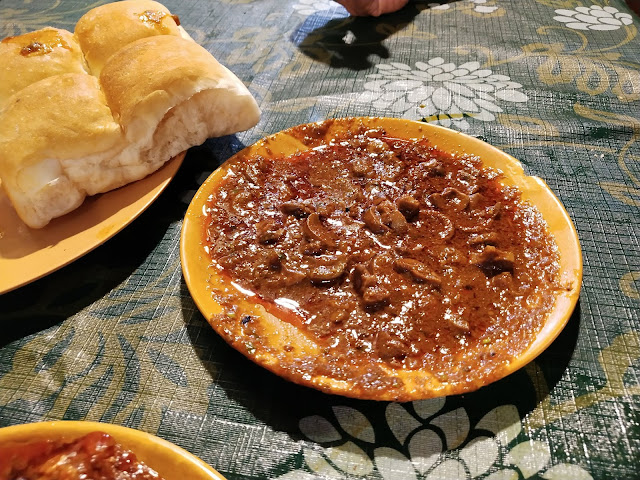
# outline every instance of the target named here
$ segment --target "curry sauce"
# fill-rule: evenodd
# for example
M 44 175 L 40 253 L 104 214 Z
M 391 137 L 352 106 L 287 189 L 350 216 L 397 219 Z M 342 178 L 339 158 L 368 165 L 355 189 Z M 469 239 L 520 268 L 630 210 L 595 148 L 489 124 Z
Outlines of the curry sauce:
M 558 255 L 556 246 L 539 212 L 521 199 L 518 190 L 502 185 L 500 172 L 482 166 L 480 159 L 441 152 L 426 140 L 414 141 L 391 138 L 381 128 L 339 138 L 287 157 L 254 156 L 231 165 L 207 203 L 206 242 L 212 265 L 243 295 L 251 295 L 269 311 L 291 323 L 324 348 L 325 357 L 299 364 L 312 375 L 326 375 L 359 383 L 369 381 L 372 365 L 430 371 L 442 382 L 477 384 L 499 375 L 500 368 L 529 346 L 553 307 L 558 285 Z M 218 319 L 230 333 L 241 322 L 243 332 L 251 332 L 251 317 L 234 318 L 231 313 Z M 232 297 L 219 299 L 230 313 L 234 310 Z
M 43 440 L 0 446 L 0 480 L 79 480 L 83 479 L 100 480 L 162 480 L 158 473 L 139 461 L 134 453 L 122 447 L 108 434 L 96 431 L 72 441 L 54 440 Z

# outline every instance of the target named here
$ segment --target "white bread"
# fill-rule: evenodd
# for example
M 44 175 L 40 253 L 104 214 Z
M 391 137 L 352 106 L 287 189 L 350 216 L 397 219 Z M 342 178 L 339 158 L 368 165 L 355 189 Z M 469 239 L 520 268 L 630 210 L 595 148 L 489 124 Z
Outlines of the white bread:
M 121 48 L 136 40 L 157 35 L 169 35 L 182 36 L 178 24 L 177 17 L 173 16 L 165 6 L 154 1 L 144 0 L 126 1 L 111 3 L 94 8 L 81 17 L 74 28 L 75 35 L 84 53 L 92 74 L 99 76 L 102 69 L 107 60 Z
M 260 112 L 254 99 L 242 82 L 201 47 L 183 34 L 163 5 L 145 0 L 131 0 L 105 5 L 91 11 L 77 23 L 78 42 L 65 30 L 48 29 L 30 34 L 34 38 L 59 38 L 74 48 L 60 47 L 46 49 L 29 63 L 30 57 L 20 53 L 24 43 L 33 43 L 33 38 L 12 37 L 9 42 L 12 69 L 29 73 L 0 79 L 0 92 L 5 91 L 8 98 L 0 101 L 0 177 L 2 185 L 23 221 L 32 228 L 39 228 L 80 205 L 86 196 L 110 190 L 142 178 L 156 170 L 175 155 L 212 137 L 230 134 L 253 127 L 259 120 Z M 154 16 L 162 27 L 148 29 L 148 34 L 121 46 L 112 34 L 123 29 L 123 18 L 136 18 L 131 12 Z M 87 67 L 78 45 L 82 48 L 91 68 Z M 143 29 L 132 27 L 137 38 Z M 163 27 L 166 17 L 175 23 Z
M 82 50 L 72 33 L 62 29 L 45 28 L 37 31 L 18 36 L 4 38 L 0 44 L 0 97 L 0 107 L 7 101 L 10 96 L 25 87 L 39 80 L 55 75 L 66 73 L 84 73 L 86 69 Z
M 0 115 L 0 171 L 2 175 L 2 185 L 20 216 L 30 227 L 37 228 L 46 225 L 54 212 L 56 217 L 77 208 L 85 198 L 86 189 L 69 176 L 63 165 L 66 160 L 87 158 L 100 153 L 117 151 L 123 143 L 123 136 L 120 126 L 115 122 L 96 78 L 85 73 L 70 73 L 45 78 L 21 90 L 10 98 Z
M 195 120 L 203 122 L 212 116 L 218 116 L 217 121 L 205 127 L 198 137 L 201 144 L 207 137 L 223 135 L 253 126 L 259 119 L 255 101 L 246 88 L 231 72 L 221 65 L 201 46 L 190 40 L 174 36 L 153 36 L 133 42 L 111 57 L 101 73 L 100 82 L 115 116 L 123 127 L 126 137 L 132 142 L 142 142 L 144 149 L 149 145 L 144 136 L 154 132 L 159 123 L 171 108 L 184 109 L 190 100 L 198 104 Z M 153 75 L 141 75 L 142 72 L 154 72 Z M 195 95 L 202 92 L 209 95 Z M 174 111 L 173 116 L 181 114 Z

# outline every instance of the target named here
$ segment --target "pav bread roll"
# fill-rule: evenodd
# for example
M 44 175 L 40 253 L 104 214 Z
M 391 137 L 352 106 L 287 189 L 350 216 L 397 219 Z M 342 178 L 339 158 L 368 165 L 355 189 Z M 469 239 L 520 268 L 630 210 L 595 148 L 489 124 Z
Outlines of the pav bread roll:
M 87 195 L 85 186 L 70 175 L 66 164 L 81 161 L 85 165 L 101 155 L 112 155 L 120 150 L 124 140 L 120 125 L 116 123 L 96 78 L 86 73 L 70 73 L 45 78 L 21 90 L 11 97 L 0 115 L 0 171 L 2 175 L 2 185 L 21 218 L 31 227 L 38 228 L 47 224 L 52 217 L 62 215 L 78 207 Z
M 254 100 L 240 80 L 213 58 L 209 52 L 193 41 L 174 36 L 153 36 L 136 41 L 123 48 L 110 58 L 100 76 L 100 82 L 115 117 L 122 126 L 128 141 L 140 143 L 144 150 L 150 144 L 144 136 L 152 134 L 156 137 L 152 143 L 155 149 L 164 142 L 177 127 L 191 139 L 190 143 L 201 143 L 208 138 L 246 129 L 248 125 L 254 125 L 259 119 Z M 206 122 L 211 116 L 216 117 L 216 122 Z M 173 155 L 185 149 L 181 146 Z
M 256 102 L 244 84 L 202 47 L 183 35 L 167 9 L 158 3 L 145 0 L 131 0 L 98 7 L 79 20 L 76 32 L 78 41 L 67 31 L 49 28 L 4 41 L 11 73 L 0 78 L 0 92 L 5 92 L 6 98 L 0 98 L 0 182 L 22 220 L 31 228 L 39 228 L 80 205 L 86 196 L 108 191 L 140 179 L 153 172 L 175 155 L 212 137 L 226 135 L 251 128 L 259 121 L 260 112 Z M 133 41 L 123 43 L 119 33 L 127 21 L 134 26 Z M 24 46 L 39 51 L 38 55 L 23 55 Z M 153 27 L 146 28 L 147 16 L 153 17 Z M 92 68 L 87 68 L 85 58 L 92 51 L 89 62 Z
M 86 69 L 83 53 L 73 34 L 66 30 L 49 27 L 22 35 L 4 38 L 0 43 L 0 96 L 0 106 L 6 102 L 9 96 L 23 88 L 37 81 L 47 77 L 64 73 L 85 73 Z
M 181 36 L 181 31 L 178 26 L 177 17 L 173 16 L 166 7 L 157 2 L 146 0 L 126 0 L 119 2 L 106 4 L 92 9 L 81 17 L 75 27 L 75 34 L 84 53 L 92 73 L 98 77 L 107 59 L 121 48 L 134 41 L 143 38 L 158 35 L 170 35 Z

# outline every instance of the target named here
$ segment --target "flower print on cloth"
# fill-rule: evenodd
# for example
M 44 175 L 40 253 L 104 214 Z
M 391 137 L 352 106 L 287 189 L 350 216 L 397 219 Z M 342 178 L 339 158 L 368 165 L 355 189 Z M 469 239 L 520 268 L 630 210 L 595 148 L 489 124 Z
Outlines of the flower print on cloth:
M 468 118 L 484 121 L 495 121 L 495 113 L 504 112 L 500 105 L 504 102 L 527 102 L 528 96 L 519 90 L 523 85 L 512 81 L 508 76 L 495 73 L 489 69 L 482 69 L 477 61 L 468 62 L 458 66 L 453 63 L 446 63 L 443 58 L 437 57 L 425 62 L 417 62 L 414 68 L 401 63 L 380 64 L 376 66 L 379 72 L 366 76 L 369 81 L 364 84 L 365 91 L 357 98 L 360 102 L 369 103 L 382 113 L 388 112 L 412 119 L 422 119 L 448 127 L 452 126 L 465 130 L 469 128 Z
M 615 30 L 619 29 L 624 25 L 629 25 L 633 22 L 630 14 L 619 12 L 616 8 L 609 6 L 602 7 L 597 5 L 593 5 L 589 7 L 580 6 L 573 10 L 561 9 L 556 9 L 555 13 L 559 15 L 552 18 L 557 21 L 565 23 L 567 27 L 578 30 Z
M 457 7 L 458 8 L 465 12 L 471 11 L 480 14 L 491 14 L 498 10 L 500 7 L 494 4 L 495 2 L 487 0 L 468 0 L 464 3 L 459 4 L 451 3 L 441 3 L 431 2 L 426 5 L 432 10 L 449 10 Z
M 430 10 L 449 10 L 452 6 L 448 3 L 442 3 L 444 4 L 433 2 L 431 2 L 426 5 L 428 6 Z
M 492 13 L 497 10 L 498 10 L 499 7 L 494 5 L 484 5 L 487 4 L 488 0 L 469 0 L 474 4 L 474 8 L 472 9 L 476 12 L 481 13 Z
M 467 412 L 463 407 L 443 412 L 446 399 L 439 398 L 403 404 L 390 403 L 384 412 L 387 426 L 398 442 L 386 445 L 379 444 L 373 423 L 357 409 L 345 406 L 333 406 L 333 412 L 337 425 L 322 416 L 316 415 L 303 418 L 299 424 L 302 434 L 316 444 L 304 447 L 303 455 L 307 470 L 295 470 L 281 476 L 277 480 L 301 480 L 321 478 L 347 479 L 357 477 L 414 480 L 456 480 L 482 478 L 493 480 L 516 480 L 537 475 L 548 480 L 593 480 L 591 475 L 581 467 L 568 463 L 550 465 L 551 456 L 548 446 L 541 441 L 521 438 L 522 429 L 519 415 L 515 405 L 502 405 L 491 410 L 471 428 Z
M 298 2 L 293 5 L 293 9 L 298 13 L 308 16 L 316 13 L 329 11 L 335 8 L 339 8 L 346 13 L 346 12 L 342 6 L 332 0 L 298 0 Z

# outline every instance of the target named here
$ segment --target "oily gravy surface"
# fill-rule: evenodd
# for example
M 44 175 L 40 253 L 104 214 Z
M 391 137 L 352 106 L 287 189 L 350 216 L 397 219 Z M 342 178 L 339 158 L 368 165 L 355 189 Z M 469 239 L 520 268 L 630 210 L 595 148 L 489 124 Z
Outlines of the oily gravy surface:
M 448 393 L 467 392 L 503 376 L 510 361 L 528 348 L 553 308 L 560 286 L 557 246 L 537 208 L 521 200 L 518 189 L 503 185 L 499 171 L 484 167 L 478 158 L 439 151 L 427 138 L 416 141 L 397 138 L 380 128 L 351 128 L 349 132 L 326 141 L 326 129 L 332 126 L 331 122 L 289 129 L 289 135 L 308 147 L 291 155 L 244 155 L 225 165 L 206 201 L 203 240 L 215 278 L 210 291 L 222 310 L 207 320 L 230 344 L 276 373 L 297 382 L 359 398 L 406 400 L 434 395 L 419 391 L 421 383 L 445 385 Z

